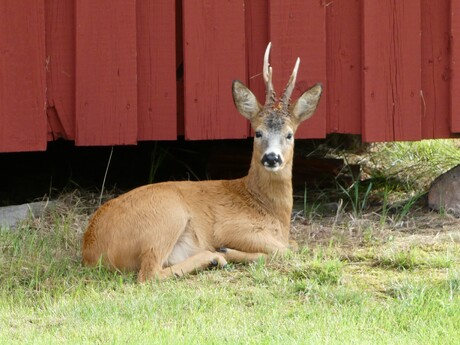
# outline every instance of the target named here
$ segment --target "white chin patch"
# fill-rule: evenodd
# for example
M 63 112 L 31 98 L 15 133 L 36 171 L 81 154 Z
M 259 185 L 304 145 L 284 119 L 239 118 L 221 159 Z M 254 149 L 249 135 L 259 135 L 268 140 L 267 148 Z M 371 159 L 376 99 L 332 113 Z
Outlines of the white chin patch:
M 269 165 L 264 165 L 264 167 L 267 171 L 274 172 L 278 171 L 282 168 L 278 165 L 277 165 L 273 167 L 267 166 Z

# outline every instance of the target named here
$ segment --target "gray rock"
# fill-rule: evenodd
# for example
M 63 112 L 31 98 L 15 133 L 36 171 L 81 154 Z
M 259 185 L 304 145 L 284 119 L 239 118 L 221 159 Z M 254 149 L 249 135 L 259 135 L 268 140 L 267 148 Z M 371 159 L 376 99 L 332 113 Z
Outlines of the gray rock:
M 0 228 L 14 228 L 18 223 L 27 219 L 30 217 L 39 217 L 43 214 L 44 210 L 55 203 L 48 201 L 43 201 L 41 202 L 35 202 L 26 204 L 0 207 Z
M 435 179 L 430 187 L 428 195 L 428 203 L 429 207 L 435 210 L 448 212 L 460 218 L 460 164 Z

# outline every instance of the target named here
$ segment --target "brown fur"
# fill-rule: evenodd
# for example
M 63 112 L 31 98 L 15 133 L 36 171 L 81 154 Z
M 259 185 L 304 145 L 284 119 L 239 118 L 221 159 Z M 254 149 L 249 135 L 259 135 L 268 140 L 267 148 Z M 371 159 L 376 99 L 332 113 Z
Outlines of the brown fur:
M 292 208 L 292 192 L 291 177 L 294 142 L 282 145 L 284 161 L 279 171 L 269 171 L 261 163 L 260 158 L 263 154 L 263 146 L 255 139 L 252 161 L 248 175 L 242 179 L 193 182 L 168 182 L 142 186 L 108 202 L 99 208 L 92 217 L 83 238 L 83 260 L 86 265 L 96 265 L 101 258 L 104 265 L 115 269 L 139 271 L 139 282 L 154 278 L 164 278 L 172 275 L 179 276 L 206 268 L 212 265 L 224 266 L 228 262 L 248 262 L 277 252 L 285 253 L 289 246 L 290 219 Z M 233 90 L 235 102 L 240 112 L 250 120 L 253 128 L 268 131 L 266 116 L 286 116 L 280 135 L 285 135 L 284 131 L 295 131 L 300 122 L 311 115 L 315 109 L 321 93 L 319 84 L 300 97 L 309 105 L 301 112 L 293 105 L 288 116 L 276 107 L 263 108 L 254 102 L 252 93 L 240 83 L 236 82 Z

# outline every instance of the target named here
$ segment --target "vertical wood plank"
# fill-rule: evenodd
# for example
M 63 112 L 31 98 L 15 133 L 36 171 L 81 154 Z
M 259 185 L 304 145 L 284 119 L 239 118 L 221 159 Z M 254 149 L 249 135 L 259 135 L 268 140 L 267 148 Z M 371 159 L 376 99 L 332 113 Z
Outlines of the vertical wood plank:
M 421 24 L 421 10 L 420 1 L 416 0 L 399 1 L 395 0 L 383 0 L 381 1 L 365 1 L 363 13 L 364 35 L 363 45 L 364 61 L 364 105 L 363 137 L 365 141 L 385 141 L 416 140 L 421 139 L 421 98 L 420 94 L 421 86 L 421 40 L 420 36 Z
M 291 74 L 297 57 L 301 60 L 295 88 L 291 99 L 296 100 L 307 88 L 319 82 L 326 86 L 326 44 L 325 9 L 322 1 L 312 0 L 271 0 L 269 6 L 269 35 L 272 43 L 271 62 L 273 69 L 273 82 L 277 95 L 281 95 Z M 325 94 L 315 115 L 301 126 L 296 134 L 296 138 L 321 138 L 326 136 L 326 98 Z
M 185 135 L 186 139 L 207 139 L 246 138 L 248 133 L 246 120 L 238 114 L 233 103 L 231 91 L 232 80 L 239 79 L 246 84 L 245 29 L 244 4 L 243 0 L 232 0 L 221 2 L 204 0 L 202 1 L 183 1 L 184 55 L 184 81 Z
M 450 121 L 452 133 L 460 133 L 460 1 L 452 1 L 451 6 L 451 26 L 452 48 L 452 57 L 451 66 L 452 70 L 451 91 L 451 121 Z
M 263 58 L 265 50 L 269 41 L 268 24 L 268 2 L 265 0 L 251 0 L 245 2 L 246 34 L 246 40 L 248 67 L 248 86 L 262 104 L 265 99 L 265 86 L 262 75 L 263 63 Z
M 75 5 L 74 1 L 45 0 L 46 38 L 47 103 L 48 102 L 47 114 L 50 133 L 50 139 L 54 140 L 58 138 L 62 138 L 70 140 L 74 140 L 75 136 Z
M 175 0 L 176 8 L 176 17 L 175 15 L 176 23 L 176 45 L 175 43 L 176 51 L 176 87 L 177 109 L 177 135 L 183 137 L 185 133 L 184 114 L 184 72 L 183 39 L 183 25 L 182 4 L 182 0 Z
M 446 138 L 450 136 L 450 81 L 451 77 L 450 66 L 451 59 L 450 48 L 450 1 L 439 1 L 421 0 L 422 36 L 422 80 L 422 138 Z
M 361 134 L 362 79 L 361 47 L 362 37 L 361 25 L 362 7 L 362 0 L 342 0 L 329 2 L 326 7 L 327 39 L 327 85 L 326 89 L 327 109 L 327 133 Z
M 170 0 L 159 0 L 155 1 L 137 1 L 137 41 L 138 91 L 138 140 L 172 140 L 177 138 L 176 78 L 175 21 L 175 2 Z
M 248 79 L 248 86 L 255 95 L 260 103 L 264 104 L 265 98 L 265 85 L 262 74 L 263 64 L 263 58 L 265 50 L 269 41 L 268 32 L 269 28 L 268 11 L 268 2 L 265 0 L 253 0 L 245 2 L 246 47 L 247 57 Z M 253 136 L 252 130 L 248 121 L 248 128 L 249 136 Z
M 31 0 L 25 1 L 5 0 L 0 3 L 0 152 L 28 151 L 45 150 L 47 142 L 46 101 L 45 91 L 46 87 L 45 64 L 45 26 L 44 1 Z
M 77 145 L 108 145 L 135 144 L 137 140 L 137 99 L 136 34 L 136 0 L 102 0 L 98 1 L 84 0 L 77 0 L 76 5 L 76 136 L 75 141 Z

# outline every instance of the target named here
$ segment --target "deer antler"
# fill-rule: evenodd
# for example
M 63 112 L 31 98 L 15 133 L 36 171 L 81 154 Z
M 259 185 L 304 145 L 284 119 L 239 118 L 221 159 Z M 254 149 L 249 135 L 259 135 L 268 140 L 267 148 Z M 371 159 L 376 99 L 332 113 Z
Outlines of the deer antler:
M 281 98 L 280 102 L 286 107 L 289 105 L 290 98 L 292 94 L 293 90 L 295 86 L 296 78 L 299 66 L 300 60 L 300 58 L 297 58 L 293 71 L 288 82 L 285 90 Z
M 269 64 L 269 57 L 271 46 L 271 42 L 269 42 L 266 49 L 264 57 L 263 72 L 263 77 L 265 82 L 266 88 L 266 100 L 265 105 L 268 105 L 272 104 L 275 100 L 275 94 L 272 81 L 272 69 L 270 65 Z

